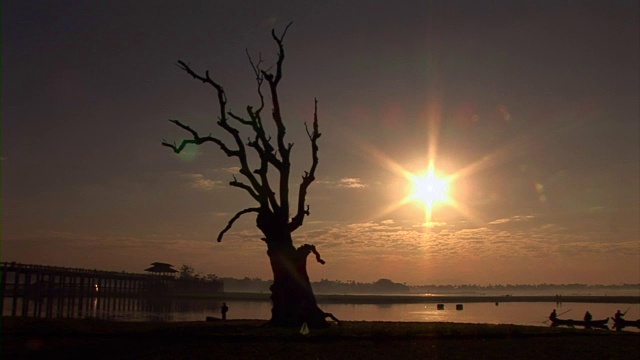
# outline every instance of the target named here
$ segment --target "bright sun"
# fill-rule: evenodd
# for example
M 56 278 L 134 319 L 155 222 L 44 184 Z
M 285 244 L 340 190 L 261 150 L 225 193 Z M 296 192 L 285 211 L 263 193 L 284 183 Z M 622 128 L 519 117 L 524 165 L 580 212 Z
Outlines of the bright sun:
M 448 185 L 446 181 L 437 177 L 433 172 L 429 171 L 421 175 L 412 175 L 411 182 L 412 180 L 411 199 L 422 201 L 426 206 L 430 206 L 439 201 L 447 201 L 448 197 Z
M 433 206 L 440 202 L 447 203 L 451 201 L 449 194 L 449 180 L 441 177 L 437 176 L 433 166 L 430 166 L 429 169 L 422 173 L 418 174 L 407 174 L 405 175 L 410 182 L 409 194 L 406 200 L 411 201 L 419 201 L 425 210 L 427 219 L 430 222 Z

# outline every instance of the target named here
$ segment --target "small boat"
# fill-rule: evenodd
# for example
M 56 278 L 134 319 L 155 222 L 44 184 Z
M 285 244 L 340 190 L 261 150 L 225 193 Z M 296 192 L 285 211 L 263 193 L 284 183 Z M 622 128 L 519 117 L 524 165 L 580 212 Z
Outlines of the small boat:
M 625 327 L 633 327 L 640 328 L 640 319 L 638 320 L 626 320 L 622 318 L 613 318 L 614 324 L 614 328 L 619 330 Z
M 572 327 L 575 326 L 582 326 L 586 328 L 596 327 L 599 328 L 608 328 L 607 324 L 609 320 L 609 318 L 597 320 L 583 321 L 585 320 L 560 319 L 556 318 L 556 319 L 551 320 L 553 326 L 568 326 Z

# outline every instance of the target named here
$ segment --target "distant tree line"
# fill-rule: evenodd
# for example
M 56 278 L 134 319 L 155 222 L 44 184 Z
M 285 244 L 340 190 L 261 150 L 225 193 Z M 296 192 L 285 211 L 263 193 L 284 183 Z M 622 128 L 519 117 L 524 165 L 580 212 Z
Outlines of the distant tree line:
M 469 284 L 447 285 L 423 285 L 411 286 L 383 278 L 371 283 L 322 279 L 311 284 L 315 293 L 328 294 L 402 294 L 413 293 L 420 294 L 424 293 L 445 294 L 451 293 L 456 294 L 482 294 L 487 293 L 508 295 L 509 294 L 528 293 L 567 294 L 572 292 L 587 293 L 603 293 L 621 291 L 635 291 L 640 294 L 640 284 L 589 285 L 577 283 L 559 284 L 491 284 L 487 285 Z M 224 291 L 231 292 L 268 293 L 274 281 L 247 277 L 243 278 L 219 277 L 213 274 L 204 275 L 196 273 L 194 268 L 188 265 L 184 265 L 179 269 L 178 278 L 216 282 L 221 281 L 224 285 Z
M 410 287 L 403 284 L 396 283 L 388 279 L 380 279 L 373 283 L 344 282 L 324 279 L 320 281 L 310 283 L 316 293 L 327 294 L 389 294 L 410 293 Z M 265 293 L 269 291 L 272 281 L 268 281 L 257 278 L 250 278 L 246 277 L 242 279 L 230 278 L 220 278 L 224 284 L 225 292 L 248 292 Z
M 525 292 L 530 293 L 540 292 L 549 293 L 558 293 L 577 292 L 582 293 L 597 292 L 599 293 L 604 292 L 627 291 L 634 290 L 640 293 L 640 284 L 630 284 L 600 285 L 591 285 L 575 283 L 563 284 L 509 284 L 503 285 L 499 284 L 495 285 L 477 285 L 473 284 L 457 285 L 428 285 L 412 286 L 411 291 L 415 293 L 436 293 L 440 294 L 447 293 L 499 293 L 506 294 L 521 293 Z
M 192 265 L 183 264 L 178 271 L 177 276 L 177 280 L 196 280 L 214 282 L 218 282 L 222 280 L 214 274 L 203 275 L 199 273 L 196 273 L 195 269 Z
M 312 286 L 315 292 L 327 294 L 343 294 L 347 293 L 358 294 L 362 294 L 409 293 L 411 289 L 409 286 L 394 282 L 388 279 L 380 279 L 373 283 L 363 283 L 352 281 L 346 282 L 323 279 L 317 282 L 312 282 Z M 224 292 L 268 293 L 273 282 L 272 280 L 264 280 L 260 278 L 252 278 L 246 277 L 241 279 L 229 277 L 219 277 L 214 274 L 210 274 L 204 275 L 197 273 L 193 267 L 189 265 L 181 265 L 176 278 L 184 280 L 199 280 L 205 282 L 222 282 L 224 285 Z
M 410 293 L 411 288 L 407 285 L 394 282 L 388 279 L 380 279 L 372 283 L 363 283 L 352 281 L 350 282 L 334 281 L 323 279 L 321 281 L 311 283 L 317 293 L 334 294 L 344 294 L 348 293 L 359 294 L 395 294 Z

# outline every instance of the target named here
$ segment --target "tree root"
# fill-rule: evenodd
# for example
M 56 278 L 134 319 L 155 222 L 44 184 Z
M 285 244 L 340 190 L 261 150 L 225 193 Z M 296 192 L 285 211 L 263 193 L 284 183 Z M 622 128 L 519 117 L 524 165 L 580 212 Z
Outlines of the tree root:
M 342 325 L 341 321 L 332 314 L 331 313 L 327 313 L 325 312 L 324 314 L 325 318 L 331 318 L 333 320 L 340 326 Z

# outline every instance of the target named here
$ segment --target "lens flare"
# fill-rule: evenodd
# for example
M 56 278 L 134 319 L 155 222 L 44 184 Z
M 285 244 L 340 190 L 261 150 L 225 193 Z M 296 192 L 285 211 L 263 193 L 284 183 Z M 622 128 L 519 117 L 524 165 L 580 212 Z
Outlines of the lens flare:
M 422 174 L 409 174 L 409 179 L 411 182 L 410 199 L 423 202 L 425 208 L 430 208 L 438 202 L 445 202 L 449 201 L 448 191 L 449 193 L 449 185 L 447 180 L 439 177 L 435 174 L 434 170 L 430 168 L 429 170 Z
M 432 162 L 426 171 L 417 174 L 413 174 L 408 172 L 404 173 L 405 178 L 410 182 L 409 189 L 409 193 L 403 202 L 418 201 L 424 207 L 427 223 L 431 221 L 434 206 L 439 203 L 449 203 L 452 201 L 449 195 L 450 179 L 439 176 L 436 172 Z

